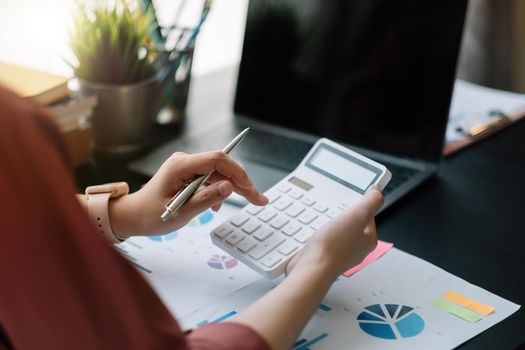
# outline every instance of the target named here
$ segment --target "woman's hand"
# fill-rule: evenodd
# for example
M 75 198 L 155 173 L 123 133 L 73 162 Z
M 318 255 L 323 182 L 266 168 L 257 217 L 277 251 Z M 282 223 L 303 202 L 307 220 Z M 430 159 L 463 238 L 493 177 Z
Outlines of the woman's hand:
M 267 205 L 268 199 L 257 191 L 245 171 L 234 161 L 223 152 L 217 151 L 191 155 L 183 153 L 175 153 L 163 164 L 151 180 L 140 190 L 132 194 L 110 201 L 109 213 L 112 229 L 118 236 L 124 238 L 134 235 L 158 235 L 168 233 L 178 229 L 186 224 L 189 220 L 210 207 L 217 211 L 225 199 L 234 191 L 243 196 L 254 205 Z M 161 221 L 160 217 L 170 199 L 183 187 L 197 177 L 209 173 L 213 173 L 205 185 L 200 189 L 178 210 L 165 222 Z
M 377 236 L 374 216 L 383 204 L 383 194 L 375 188 L 370 188 L 360 201 L 340 215 L 329 222 L 313 235 L 305 246 L 289 263 L 286 270 L 287 275 L 297 273 L 307 273 L 314 268 L 323 269 L 323 273 L 327 273 L 334 279 L 348 269 L 360 263 L 377 245 Z

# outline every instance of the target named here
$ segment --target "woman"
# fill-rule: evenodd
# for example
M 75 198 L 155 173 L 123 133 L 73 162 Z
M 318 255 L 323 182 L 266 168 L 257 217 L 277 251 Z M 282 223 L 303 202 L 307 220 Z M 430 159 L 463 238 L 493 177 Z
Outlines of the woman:
M 86 212 L 87 201 L 84 196 L 75 197 L 75 188 L 68 170 L 66 153 L 59 133 L 50 120 L 46 111 L 0 87 L 0 181 L 1 207 L 0 234 L 0 349 L 285 349 L 289 349 L 320 303 L 333 281 L 346 269 L 359 263 L 377 244 L 374 215 L 382 205 L 383 197 L 377 189 L 370 189 L 358 204 L 323 227 L 287 265 L 285 281 L 236 317 L 220 324 L 208 325 L 184 334 L 144 278 L 97 233 Z M 234 191 L 244 196 L 253 204 L 264 205 L 268 200 L 255 190 L 249 178 L 239 165 L 219 151 L 194 155 L 177 153 L 168 159 L 153 178 L 138 192 L 109 201 L 109 221 L 114 234 L 121 238 L 137 235 L 168 233 L 183 226 L 193 217 L 208 208 L 218 209 L 223 200 Z M 213 170 L 208 186 L 197 193 L 165 224 L 159 218 L 163 208 L 158 204 L 167 202 L 187 181 Z

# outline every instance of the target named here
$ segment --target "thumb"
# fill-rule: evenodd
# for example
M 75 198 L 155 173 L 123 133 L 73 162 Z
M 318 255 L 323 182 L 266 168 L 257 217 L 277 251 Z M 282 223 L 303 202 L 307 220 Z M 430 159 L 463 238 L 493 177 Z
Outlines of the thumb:
M 379 210 L 382 206 L 384 202 L 384 197 L 383 195 L 376 186 L 371 186 L 365 194 L 350 210 L 354 216 L 354 220 L 359 220 L 359 222 L 365 226 L 372 220 L 374 216 Z

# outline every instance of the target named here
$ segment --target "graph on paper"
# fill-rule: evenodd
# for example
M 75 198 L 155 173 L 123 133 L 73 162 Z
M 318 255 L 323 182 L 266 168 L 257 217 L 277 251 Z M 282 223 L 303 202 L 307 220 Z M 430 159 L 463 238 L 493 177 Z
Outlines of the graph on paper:
M 391 304 L 375 304 L 366 307 L 357 318 L 360 328 L 369 335 L 379 338 L 392 340 L 416 336 L 422 332 L 425 326 L 423 319 L 415 312 L 413 308 L 405 305 Z
M 237 212 L 238 208 L 224 205 L 219 214 L 208 210 L 193 218 L 186 226 L 166 235 L 149 237 L 134 237 L 116 246 L 119 252 L 143 273 L 150 282 L 166 305 L 177 317 L 181 317 L 199 308 L 223 297 L 259 279 L 259 275 L 226 254 L 221 250 L 213 245 L 209 237 L 209 233 L 212 229 Z
M 210 268 L 221 270 L 234 268 L 238 263 L 238 261 L 230 256 L 215 254 L 208 260 L 207 264 Z

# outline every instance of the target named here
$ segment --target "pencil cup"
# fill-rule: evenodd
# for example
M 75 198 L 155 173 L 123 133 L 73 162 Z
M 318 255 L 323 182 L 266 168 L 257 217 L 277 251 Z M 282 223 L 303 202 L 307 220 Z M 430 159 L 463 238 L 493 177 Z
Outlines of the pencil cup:
M 96 94 L 98 98 L 98 104 L 94 110 L 92 119 L 94 134 L 92 148 L 96 153 L 109 156 L 124 157 L 133 155 L 149 146 L 151 138 L 151 127 L 155 118 L 156 104 L 158 93 L 158 84 L 156 75 L 141 82 L 129 85 L 111 85 L 95 83 L 79 80 L 79 93 Z
M 162 92 L 167 94 L 168 96 L 157 116 L 156 120 L 158 124 L 179 124 L 183 123 L 185 116 L 185 112 L 188 99 L 194 51 L 194 44 L 183 50 L 174 49 L 170 51 L 169 56 L 180 56 L 180 62 L 174 73 L 169 78 L 173 82 L 165 89 L 169 90 Z

